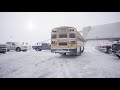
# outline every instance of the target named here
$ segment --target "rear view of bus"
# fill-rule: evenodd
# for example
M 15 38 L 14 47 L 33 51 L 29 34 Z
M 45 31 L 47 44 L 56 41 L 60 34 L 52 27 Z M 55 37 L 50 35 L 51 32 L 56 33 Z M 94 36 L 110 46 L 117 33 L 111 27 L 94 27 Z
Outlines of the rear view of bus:
M 63 26 L 55 28 L 51 31 L 51 52 L 55 53 L 59 53 L 63 55 L 69 54 L 80 55 L 81 55 L 81 54 L 84 50 L 84 44 L 85 40 L 84 39 L 80 34 L 80 33 L 77 32 L 76 28 L 67 26 Z

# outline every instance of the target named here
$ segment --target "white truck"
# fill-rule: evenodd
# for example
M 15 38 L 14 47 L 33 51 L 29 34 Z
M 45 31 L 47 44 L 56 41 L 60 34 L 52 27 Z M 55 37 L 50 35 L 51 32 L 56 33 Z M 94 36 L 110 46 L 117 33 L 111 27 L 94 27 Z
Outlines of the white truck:
M 5 44 L 0 44 L 0 53 L 6 53 L 7 49 Z
M 14 50 L 18 52 L 23 51 L 24 51 L 24 52 L 28 50 L 28 47 L 21 44 L 17 42 L 6 42 L 7 50 L 7 51 Z

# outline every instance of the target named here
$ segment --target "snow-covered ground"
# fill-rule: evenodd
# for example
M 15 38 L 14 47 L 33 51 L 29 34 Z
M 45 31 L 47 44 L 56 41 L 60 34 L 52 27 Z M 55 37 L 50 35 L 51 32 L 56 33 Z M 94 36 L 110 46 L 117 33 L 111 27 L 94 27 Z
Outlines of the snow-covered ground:
M 58 54 L 51 53 L 49 50 L 43 51 L 35 51 L 33 50 L 25 52 L 8 52 L 5 54 L 0 54 L 0 78 L 120 78 L 120 59 L 112 55 L 107 55 L 109 54 L 102 53 L 96 50 L 95 49 L 92 45 L 88 44 L 87 43 L 85 49 L 84 54 L 83 52 L 81 56 L 62 56 Z

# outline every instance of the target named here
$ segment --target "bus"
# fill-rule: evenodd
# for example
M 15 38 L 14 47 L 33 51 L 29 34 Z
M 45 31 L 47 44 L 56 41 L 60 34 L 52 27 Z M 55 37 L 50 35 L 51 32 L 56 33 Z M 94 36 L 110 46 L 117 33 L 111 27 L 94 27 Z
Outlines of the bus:
M 78 32 L 76 28 L 68 26 L 62 26 L 54 28 L 51 30 L 51 52 L 54 53 L 58 53 L 64 55 L 68 54 L 81 55 L 81 54 L 84 50 L 85 40 L 82 35 Z

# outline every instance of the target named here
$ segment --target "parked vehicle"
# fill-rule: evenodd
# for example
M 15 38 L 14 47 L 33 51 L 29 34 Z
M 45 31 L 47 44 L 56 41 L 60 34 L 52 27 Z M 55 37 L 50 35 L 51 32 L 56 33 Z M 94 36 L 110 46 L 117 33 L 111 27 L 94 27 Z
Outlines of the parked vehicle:
M 111 53 L 112 44 L 108 43 L 110 44 L 107 43 L 107 44 L 97 46 L 94 48 L 102 52 L 107 53 L 109 53 L 107 54 Z
M 7 49 L 6 45 L 4 44 L 0 44 L 0 53 L 6 53 Z
M 119 42 L 117 43 L 113 43 L 112 46 L 112 51 L 116 56 L 120 58 L 120 43 Z
M 108 45 L 103 45 L 101 48 L 102 51 L 106 53 L 109 53 L 111 49 L 112 46 L 107 44 Z
M 24 51 L 24 52 L 28 50 L 28 47 L 17 42 L 6 42 L 7 50 L 7 51 L 14 50 L 18 52 L 23 51 Z
M 42 43 L 38 44 L 34 46 L 31 47 L 37 51 L 46 50 L 51 50 L 51 45 L 48 43 Z

